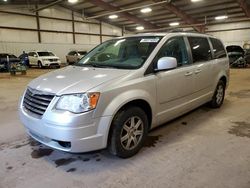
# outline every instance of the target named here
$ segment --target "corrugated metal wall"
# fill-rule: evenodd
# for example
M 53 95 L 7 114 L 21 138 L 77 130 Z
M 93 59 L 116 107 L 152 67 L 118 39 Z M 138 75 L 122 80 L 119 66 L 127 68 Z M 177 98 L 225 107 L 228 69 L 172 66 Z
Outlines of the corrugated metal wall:
M 56 19 L 39 18 L 41 33 L 40 31 L 41 39 L 41 43 L 39 43 L 37 27 L 36 17 L 4 13 L 0 13 L 0 26 L 5 27 L 26 28 L 31 30 L 8 29 L 2 28 L 0 30 L 0 53 L 5 52 L 12 53 L 19 56 L 23 51 L 36 50 L 51 50 L 60 57 L 62 61 L 65 61 L 65 56 L 70 50 L 74 49 L 89 50 L 101 42 L 111 38 L 114 36 L 122 36 L 122 29 L 108 24 L 103 23 L 101 24 L 103 37 L 100 37 L 100 23 L 95 24 L 83 23 L 84 20 L 80 14 L 74 13 L 74 19 L 76 22 L 74 23 L 75 33 L 75 44 L 74 44 L 72 23 L 72 11 L 59 7 L 54 7 L 39 11 L 39 16 L 44 17 L 60 18 Z M 18 6 L 5 7 L 1 6 L 0 10 L 31 14 L 31 12 L 26 8 Z M 51 30 L 55 32 L 47 32 Z M 62 19 L 67 19 L 66 21 Z M 83 34 L 80 33 L 87 33 Z

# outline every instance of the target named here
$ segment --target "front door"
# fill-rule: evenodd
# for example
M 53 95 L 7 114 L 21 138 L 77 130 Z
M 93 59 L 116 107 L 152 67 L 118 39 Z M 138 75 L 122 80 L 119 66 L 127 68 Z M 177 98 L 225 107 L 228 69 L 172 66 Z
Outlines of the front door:
M 157 102 L 157 115 L 158 125 L 168 120 L 173 118 L 186 111 L 189 105 L 188 105 L 191 100 L 194 86 L 194 69 L 191 63 L 190 58 L 187 51 L 187 46 L 185 42 L 183 37 L 173 37 L 168 40 L 162 47 L 156 57 L 154 61 L 156 62 L 162 57 L 172 57 L 176 58 L 178 64 L 176 69 L 158 72 L 156 75 Z
M 36 53 L 35 52 L 31 52 L 28 54 L 29 58 L 30 65 L 37 65 L 37 60 L 36 62 L 37 58 L 35 56 Z

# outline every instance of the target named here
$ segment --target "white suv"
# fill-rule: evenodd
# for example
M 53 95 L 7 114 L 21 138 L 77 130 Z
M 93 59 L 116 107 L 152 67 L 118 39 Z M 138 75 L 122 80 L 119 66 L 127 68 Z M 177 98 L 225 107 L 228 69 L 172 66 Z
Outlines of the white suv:
M 29 60 L 30 66 L 35 66 L 33 65 L 40 67 L 38 68 L 49 67 L 55 67 L 59 68 L 61 66 L 61 62 L 59 58 L 51 52 L 49 51 L 32 51 L 28 53 Z
M 183 114 L 207 102 L 216 109 L 222 105 L 226 88 L 229 82 L 229 61 L 224 47 L 220 40 L 208 35 L 191 33 L 180 33 L 176 32 L 163 34 L 144 34 L 127 37 L 123 37 L 109 40 L 99 45 L 73 66 L 69 66 L 61 70 L 46 74 L 30 82 L 20 102 L 19 110 L 21 121 L 25 126 L 29 135 L 40 142 L 50 147 L 69 152 L 84 152 L 108 147 L 109 151 L 113 154 L 123 158 L 129 157 L 137 153 L 143 145 L 149 130 Z

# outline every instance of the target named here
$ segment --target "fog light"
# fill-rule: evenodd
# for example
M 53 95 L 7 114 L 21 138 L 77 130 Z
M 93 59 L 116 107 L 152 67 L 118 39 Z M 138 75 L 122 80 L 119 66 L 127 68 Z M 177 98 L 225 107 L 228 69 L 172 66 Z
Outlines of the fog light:
M 58 141 L 57 141 L 59 145 L 65 148 L 70 148 L 71 147 L 71 143 L 70 142 Z

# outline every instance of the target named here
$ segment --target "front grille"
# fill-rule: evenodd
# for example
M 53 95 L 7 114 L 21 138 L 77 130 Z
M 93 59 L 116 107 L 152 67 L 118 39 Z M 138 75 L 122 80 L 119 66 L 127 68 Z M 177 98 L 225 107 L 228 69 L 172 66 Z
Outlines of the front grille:
M 56 59 L 49 59 L 50 62 L 56 61 L 55 62 L 59 60 Z
M 24 108 L 28 111 L 40 117 L 43 115 L 47 108 L 54 96 L 53 94 L 44 94 L 43 92 L 35 90 L 29 89 L 27 89 L 24 97 L 23 104 Z

